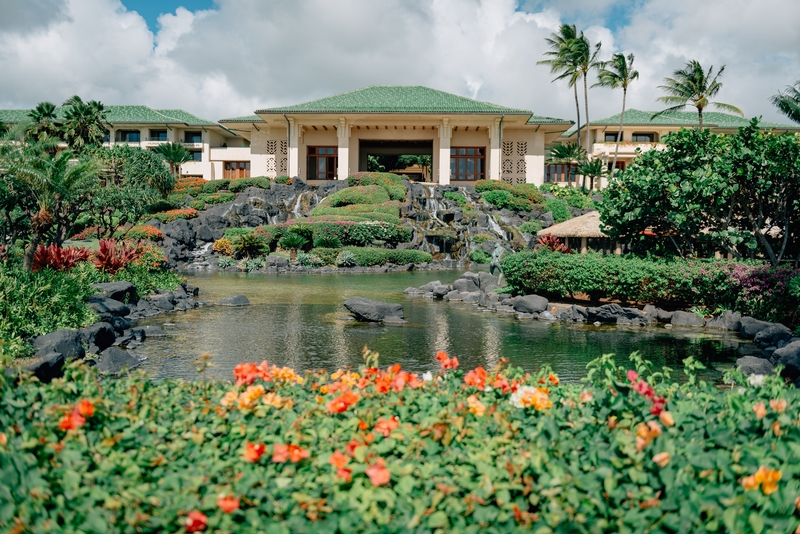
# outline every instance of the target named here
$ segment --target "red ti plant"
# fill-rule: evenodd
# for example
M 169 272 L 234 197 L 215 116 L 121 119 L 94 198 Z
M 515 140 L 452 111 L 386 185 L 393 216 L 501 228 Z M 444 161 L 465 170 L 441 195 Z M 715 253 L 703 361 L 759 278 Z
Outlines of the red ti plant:
M 93 260 L 94 265 L 99 269 L 113 275 L 120 271 L 129 263 L 138 259 L 139 255 L 136 247 L 132 247 L 112 239 L 100 240 L 99 244 L 100 248 L 95 254 Z
M 71 269 L 80 262 L 89 260 L 90 256 L 90 251 L 84 248 L 74 247 L 63 248 L 55 244 L 46 247 L 41 243 L 34 253 L 32 271 L 36 271 L 44 268 L 48 268 L 58 271 Z
M 543 247 L 553 252 L 560 252 L 566 254 L 571 254 L 574 252 L 561 241 L 559 238 L 551 234 L 545 234 L 537 239 L 537 243 Z

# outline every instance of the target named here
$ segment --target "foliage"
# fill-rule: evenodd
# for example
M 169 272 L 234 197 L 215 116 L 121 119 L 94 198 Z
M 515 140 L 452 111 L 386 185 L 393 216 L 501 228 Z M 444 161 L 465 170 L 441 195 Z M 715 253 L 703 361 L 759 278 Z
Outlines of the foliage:
M 245 264 L 245 271 L 250 272 L 255 271 L 261 269 L 265 266 L 265 261 L 262 256 L 258 256 L 247 260 Z
M 305 267 L 310 268 L 322 267 L 324 263 L 320 257 L 316 254 L 303 252 L 299 252 L 297 256 L 297 261 Z
M 108 123 L 106 110 L 101 102 L 93 100 L 86 102 L 76 95 L 64 101 L 64 119 L 61 128 L 63 138 L 72 151 L 79 153 L 92 146 L 101 146 L 105 135 L 105 124 Z
M 537 244 L 551 252 L 556 252 L 564 254 L 571 254 L 574 252 L 562 242 L 558 237 L 551 234 L 545 234 L 537 238 Z
M 497 239 L 496 236 L 487 234 L 476 234 L 471 237 L 471 241 L 472 241 L 478 244 L 481 244 L 487 241 L 493 240 Z
M 239 193 L 249 187 L 254 187 L 262 189 L 268 189 L 272 186 L 269 178 L 263 177 L 255 177 L 251 178 L 243 178 L 232 180 L 228 187 L 229 191 L 232 193 Z
M 125 237 L 136 241 L 143 240 L 159 241 L 163 238 L 163 234 L 157 227 L 146 225 L 141 225 L 139 226 L 134 226 L 125 233 Z
M 236 236 L 231 241 L 233 250 L 239 257 L 252 258 L 260 255 L 268 251 L 269 249 L 265 239 L 260 235 L 253 232 L 248 232 Z
M 388 194 L 385 189 L 377 185 L 370 185 L 366 186 L 354 186 L 343 189 L 329 196 L 325 200 L 325 207 L 338 207 L 352 205 L 374 205 L 387 203 L 390 199 Z
M 614 53 L 610 61 L 605 61 L 600 63 L 598 73 L 598 82 L 591 87 L 597 86 L 615 89 L 622 88 L 623 92 L 622 109 L 620 117 L 620 123 L 618 132 L 616 136 L 615 151 L 611 166 L 611 169 L 616 169 L 620 142 L 622 141 L 623 128 L 625 113 L 627 92 L 629 84 L 639 78 L 639 72 L 633 69 L 633 65 L 635 57 L 631 52 L 627 57 L 621 53 Z
M 535 235 L 542 229 L 542 225 L 541 221 L 535 220 L 530 221 L 526 222 L 521 225 L 517 228 L 520 233 L 525 233 Z
M 206 182 L 203 187 L 203 193 L 213 194 L 218 192 L 218 191 L 227 189 L 232 181 L 228 179 L 218 179 L 216 180 L 211 180 Z
M 568 174 L 571 182 L 574 173 L 573 169 L 577 170 L 587 159 L 587 153 L 585 149 L 581 147 L 579 143 L 560 143 L 552 145 L 549 149 L 546 162 L 550 164 L 568 165 Z
M 184 177 L 177 180 L 174 189 L 175 193 L 185 197 L 187 195 L 197 196 L 203 191 L 205 186 L 208 182 L 202 178 L 188 178 Z
M 480 264 L 487 264 L 491 263 L 492 258 L 489 254 L 485 252 L 482 248 L 476 248 L 469 253 L 469 259 L 474 262 Z
M 365 173 L 359 172 L 348 177 L 348 184 L 350 187 L 376 185 L 385 189 L 391 200 L 404 201 L 406 194 L 406 188 L 401 177 L 392 173 L 374 172 Z
M 511 192 L 502 190 L 495 190 L 493 191 L 488 191 L 482 194 L 482 199 L 500 209 L 506 208 L 511 210 L 522 211 L 529 211 L 533 209 L 533 205 L 530 201 L 514 196 Z
M 563 200 L 556 198 L 545 198 L 545 204 L 546 210 L 552 212 L 555 222 L 558 223 L 571 219 L 571 214 L 567 203 Z
M 312 243 L 320 239 L 335 239 L 344 245 L 367 245 L 377 241 L 381 241 L 392 244 L 409 241 L 412 236 L 412 230 L 408 226 L 375 221 L 352 222 L 348 221 L 342 221 L 335 219 L 331 222 L 314 222 L 320 219 L 316 217 L 310 220 L 304 218 L 301 223 L 291 221 L 279 226 L 271 225 L 259 227 L 259 232 L 266 236 L 268 232 L 271 240 L 279 239 L 283 234 L 299 224 L 311 231 L 311 235 L 306 235 L 307 242 Z
M 417 264 L 430 263 L 432 260 L 432 256 L 425 252 L 414 250 L 403 250 L 387 249 L 367 247 L 351 247 L 337 249 L 317 248 L 313 249 L 312 253 L 317 254 L 326 265 L 336 265 L 336 259 L 343 249 L 350 251 L 355 255 L 358 266 L 366 267 L 390 263 L 401 265 L 412 263 Z
M 453 201 L 457 203 L 462 208 L 466 206 L 467 200 L 464 194 L 448 191 L 443 193 L 444 199 Z
M 190 151 L 179 142 L 170 142 L 160 144 L 153 148 L 152 152 L 161 156 L 168 164 L 170 172 L 176 179 L 180 181 L 181 169 L 182 164 L 191 160 L 192 158 Z
M 286 175 L 282 175 L 280 176 L 276 176 L 273 180 L 275 184 L 287 185 L 291 185 L 293 180 L 292 179 L 292 178 Z
M 216 532 L 245 532 L 265 523 L 282 532 L 521 531 L 558 532 L 599 531 L 660 531 L 793 532 L 799 524 L 794 502 L 799 490 L 797 452 L 800 393 L 770 376 L 759 387 L 736 375 L 737 387 L 721 389 L 695 378 L 696 361 L 686 360 L 687 383 L 679 385 L 668 372 L 651 372 L 641 358 L 632 355 L 631 371 L 616 366 L 609 354 L 589 364 L 589 377 L 584 384 L 565 384 L 545 369 L 528 376 L 518 369 L 443 371 L 430 382 L 395 365 L 383 370 L 373 364 L 358 371 L 316 372 L 299 377 L 291 369 L 245 363 L 235 369 L 236 382 L 151 381 L 144 373 L 105 382 L 88 366 L 70 366 L 66 380 L 46 385 L 32 379 L 0 378 L 0 465 L 26 467 L 4 471 L 6 496 L 0 526 L 14 529 L 14 518 L 23 518 L 30 531 L 48 531 L 55 513 L 62 529 L 89 532 L 133 522 L 137 531 L 149 533 L 205 529 Z M 457 359 L 441 353 L 440 364 L 457 367 Z M 121 506 L 124 495 L 142 496 Z M 31 492 L 49 495 L 49 499 L 31 499 Z
M 217 240 L 213 243 L 212 248 L 213 251 L 226 256 L 232 256 L 233 250 L 231 241 L 227 238 L 223 237 L 223 238 Z
M 309 240 L 298 233 L 287 232 L 284 236 L 280 238 L 278 242 L 280 247 L 284 250 L 296 250 L 302 248 L 309 243 Z
M 98 270 L 106 272 L 112 275 L 117 273 L 139 257 L 136 246 L 131 246 L 123 242 L 118 242 L 112 238 L 99 241 L 99 250 L 92 256 L 92 262 Z
M 513 186 L 503 181 L 497 180 L 480 180 L 475 182 L 475 188 L 476 192 L 481 193 L 482 199 L 496 206 L 501 209 L 505 208 L 518 211 L 530 211 L 535 209 L 536 205 L 541 204 L 544 198 L 533 184 L 520 184 Z
M 597 158 L 581 163 L 578 169 L 578 173 L 590 179 L 589 189 L 594 191 L 595 185 L 595 179 L 601 178 L 605 177 L 608 173 L 606 166 L 606 162 L 599 158 Z M 590 199 L 586 204 L 591 205 Z M 586 184 L 584 178 L 584 188 Z
M 787 86 L 785 91 L 771 97 L 770 100 L 775 107 L 782 113 L 788 117 L 794 122 L 800 124 L 800 79 L 792 86 Z
M 191 207 L 189 208 L 175 209 L 153 214 L 153 217 L 164 223 L 169 223 L 181 219 L 191 219 L 197 217 L 199 211 Z
M 171 195 L 165 200 L 160 200 L 148 205 L 146 208 L 146 213 L 151 215 L 156 213 L 168 211 L 174 209 L 178 209 L 180 205 L 180 202 L 174 202 L 172 198 L 170 198 L 175 196 Z
M 592 194 L 588 189 L 582 188 L 563 187 L 555 184 L 543 184 L 540 188 L 541 191 L 548 192 L 557 198 L 566 202 L 568 206 L 575 207 L 584 210 L 595 207 L 592 198 Z
M 48 246 L 40 244 L 34 255 L 32 269 L 32 271 L 37 271 L 41 269 L 48 268 L 57 271 L 61 271 L 70 269 L 74 267 L 79 263 L 88 260 L 91 253 L 88 249 L 77 247 L 71 247 L 63 248 L 55 244 Z
M 227 228 L 224 234 L 224 238 L 232 241 L 236 238 L 242 235 L 253 233 L 257 230 L 254 228 Z
M 313 246 L 317 248 L 339 248 L 342 246 L 341 242 L 337 236 L 333 235 L 326 235 L 322 234 L 315 238 L 314 237 Z
M 233 257 L 227 256 L 221 256 L 218 261 L 218 267 L 221 269 L 225 269 L 232 266 L 236 265 L 236 261 Z
M 649 247 L 665 244 L 680 255 L 687 256 L 698 252 L 710 254 L 717 250 L 728 251 L 736 257 L 765 257 L 775 266 L 785 257 L 797 257 L 800 252 L 800 237 L 795 230 L 800 214 L 800 139 L 793 135 L 781 135 L 759 130 L 757 120 L 753 119 L 749 126 L 741 128 L 735 135 L 721 135 L 695 129 L 684 129 L 665 137 L 666 149 L 641 153 L 625 171 L 611 179 L 600 210 L 606 233 L 616 240 Z
M 344 250 L 338 254 L 335 261 L 337 266 L 342 267 L 351 267 L 357 265 L 357 259 L 355 255 L 352 251 L 348 250 Z
M 363 221 L 372 220 L 397 223 L 400 223 L 400 217 L 399 202 L 395 201 L 391 201 L 378 204 L 354 204 L 335 207 L 328 207 L 329 203 L 327 198 L 310 211 L 310 216 L 317 218 L 323 216 L 333 216 L 333 217 L 358 219 Z

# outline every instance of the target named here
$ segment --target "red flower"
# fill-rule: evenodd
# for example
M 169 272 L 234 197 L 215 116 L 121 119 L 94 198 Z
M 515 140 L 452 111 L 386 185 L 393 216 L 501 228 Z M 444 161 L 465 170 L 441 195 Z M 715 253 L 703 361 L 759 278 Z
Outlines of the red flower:
M 452 369 L 456 369 L 459 365 L 459 362 L 456 356 L 445 360 L 441 362 L 441 367 L 446 370 Z
M 197 510 L 189 512 L 184 524 L 187 532 L 197 532 L 205 530 L 208 522 L 207 516 L 203 513 Z
M 349 390 L 344 392 L 340 395 L 327 403 L 326 402 L 326 407 L 330 413 L 343 413 L 351 406 L 355 404 L 360 398 L 359 394 L 358 394 Z
M 378 458 L 375 463 L 366 469 L 366 473 L 371 482 L 374 486 L 380 486 L 389 483 L 391 475 L 389 471 L 385 466 L 385 462 L 382 458 Z
M 222 496 L 217 499 L 217 505 L 223 512 L 228 514 L 232 513 L 240 507 L 240 500 L 238 497 L 228 496 Z
M 345 445 L 345 453 L 351 457 L 355 457 L 355 449 L 361 446 L 364 446 L 364 443 L 360 442 L 355 439 L 353 439 Z
M 266 451 L 266 447 L 263 443 L 261 444 L 255 444 L 249 441 L 247 441 L 245 445 L 245 450 L 243 454 L 246 461 L 253 463 L 258 462 L 260 458 Z
M 481 388 L 485 388 L 485 382 L 488 375 L 485 369 L 481 365 L 475 369 L 468 372 L 464 377 L 464 381 L 467 386 L 473 386 Z
M 294 463 L 299 463 L 302 459 L 309 458 L 310 454 L 308 450 L 303 449 L 300 447 L 292 444 L 286 445 L 276 444 L 272 459 L 273 463 L 283 463 L 288 460 Z
M 78 404 L 77 408 L 80 414 L 85 417 L 89 417 L 93 416 L 95 408 L 92 402 L 87 399 L 82 399 Z
M 86 421 L 79 411 L 80 410 L 76 407 L 69 414 L 65 414 L 60 421 L 59 428 L 64 431 L 73 430 L 83 426 Z
M 352 477 L 352 470 L 344 468 L 339 468 L 336 473 L 336 476 L 342 479 L 346 482 L 348 483 L 351 481 Z
M 254 363 L 239 363 L 234 369 L 234 374 L 237 386 L 246 385 L 250 385 L 258 378 L 264 381 L 272 381 L 272 376 L 270 372 L 266 361 L 262 361 L 262 363 L 258 365 Z
M 343 469 L 349 460 L 349 459 L 346 455 L 342 453 L 337 449 L 329 458 L 328 460 L 330 464 L 339 469 Z
M 391 432 L 392 431 L 399 426 L 399 422 L 398 417 L 394 416 L 388 420 L 386 419 L 380 418 L 374 427 L 374 430 L 378 433 L 382 434 L 384 437 L 388 437 Z
M 627 377 L 630 382 L 636 382 L 638 379 L 638 373 L 634 370 L 628 370 L 627 373 Z

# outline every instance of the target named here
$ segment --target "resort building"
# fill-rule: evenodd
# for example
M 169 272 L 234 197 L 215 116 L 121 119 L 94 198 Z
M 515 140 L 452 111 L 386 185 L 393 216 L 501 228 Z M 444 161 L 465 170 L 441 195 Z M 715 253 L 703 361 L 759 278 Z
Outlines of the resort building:
M 505 107 L 475 100 L 420 86 L 373 86 L 296 105 L 258 110 L 251 116 L 223 119 L 219 122 L 250 142 L 249 159 L 226 160 L 223 172 L 249 164 L 249 172 L 255 176 L 297 176 L 313 184 L 327 180 L 342 179 L 355 172 L 368 171 L 369 156 L 390 155 L 422 155 L 431 157 L 430 179 L 438 184 L 469 184 L 482 179 L 504 180 L 510 183 L 543 183 L 545 147 L 568 129 L 572 121 L 534 115 L 532 111 Z M 217 154 L 211 149 L 212 161 L 217 161 Z

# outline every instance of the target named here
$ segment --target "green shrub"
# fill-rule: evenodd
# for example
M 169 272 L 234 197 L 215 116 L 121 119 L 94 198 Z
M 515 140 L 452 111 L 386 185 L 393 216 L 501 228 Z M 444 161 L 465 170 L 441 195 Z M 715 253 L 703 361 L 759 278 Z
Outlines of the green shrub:
M 254 233 L 256 229 L 254 228 L 230 228 L 226 229 L 223 237 L 231 241 L 235 238 L 247 234 Z
M 263 268 L 265 264 L 265 261 L 263 257 L 259 256 L 246 261 L 245 266 L 246 271 L 249 272 L 255 271 Z
M 282 175 L 274 178 L 274 180 L 273 180 L 275 184 L 290 185 L 292 182 L 292 178 L 286 175 Z
M 243 178 L 232 180 L 228 187 L 229 191 L 233 193 L 239 193 L 249 187 L 256 187 L 262 189 L 269 189 L 271 184 L 270 180 L 265 177 L 256 177 L 252 178 Z
M 297 256 L 297 261 L 305 267 L 310 268 L 315 268 L 323 266 L 325 264 L 322 260 L 318 255 L 304 252 L 299 252 Z
M 471 241 L 472 241 L 478 244 L 481 244 L 487 241 L 492 240 L 496 240 L 497 238 L 498 237 L 492 235 L 486 234 L 477 234 L 471 237 Z
M 443 193 L 443 197 L 448 200 L 454 201 L 461 207 L 466 206 L 467 200 L 464 194 L 448 191 Z
M 337 266 L 342 267 L 351 267 L 357 265 L 357 260 L 355 255 L 352 251 L 348 250 L 344 250 L 338 254 L 335 261 Z
M 255 233 L 259 234 L 264 238 L 265 242 L 271 251 L 275 251 L 277 246 L 278 241 L 286 232 L 284 227 L 276 225 L 263 225 L 255 229 Z
M 377 185 L 385 189 L 389 196 L 392 200 L 403 201 L 406 195 L 406 188 L 401 177 L 391 173 L 369 172 L 371 173 L 357 173 L 348 177 L 348 184 L 350 187 L 357 186 L 362 186 Z
M 147 213 L 151 214 L 168 211 L 177 208 L 180 204 L 180 202 L 175 203 L 168 200 L 160 200 L 150 205 L 146 208 Z
M 244 233 L 234 237 L 231 241 L 234 252 L 236 252 L 239 257 L 252 258 L 260 255 L 267 251 L 268 251 L 268 246 L 264 238 L 260 235 L 253 232 Z
M 400 250 L 364 247 L 347 247 L 344 249 L 336 249 L 316 248 L 311 251 L 316 254 L 324 261 L 326 265 L 336 265 L 336 259 L 342 250 L 349 250 L 354 254 L 358 265 L 367 267 L 368 266 L 381 265 L 387 263 L 392 263 L 400 265 L 411 263 L 417 264 L 430 263 L 432 260 L 432 256 L 425 252 L 414 250 Z
M 342 245 L 340 239 L 334 235 L 320 235 L 314 239 L 313 244 L 315 248 L 340 248 Z
M 206 205 L 206 204 L 203 200 L 197 199 L 190 202 L 189 205 L 191 208 L 199 211 L 205 209 Z
M 522 224 L 518 228 L 519 232 L 524 233 L 535 235 L 542 229 L 542 225 L 541 221 L 536 220 L 532 220 Z
M 497 189 L 488 191 L 482 194 L 482 199 L 500 209 L 508 209 L 516 211 L 530 211 L 534 209 L 534 205 L 531 201 L 524 197 L 516 196 L 510 191 Z
M 365 219 L 399 223 L 400 217 L 399 202 L 395 201 L 386 202 L 381 204 L 355 204 L 336 207 L 332 207 L 328 197 L 310 211 L 311 217 L 322 216 L 343 216 L 360 215 Z
M 555 222 L 558 223 L 571 219 L 571 214 L 567 205 L 563 200 L 548 198 L 545 201 L 546 210 L 552 212 Z
M 544 203 L 544 197 L 535 184 L 531 184 L 525 183 L 523 184 L 518 184 L 512 187 L 512 192 L 517 196 L 525 197 L 534 204 L 540 205 Z
M 228 188 L 232 180 L 226 179 L 220 179 L 218 180 L 211 180 L 204 184 L 203 188 L 203 192 L 212 194 L 224 189 L 228 189 Z
M 236 265 L 236 261 L 233 257 L 227 256 L 221 256 L 218 261 L 218 265 L 220 269 L 225 269 L 230 267 Z
M 309 239 L 309 243 L 320 238 L 337 238 L 342 245 L 354 245 L 358 246 L 370 244 L 375 241 L 382 241 L 392 244 L 410 241 L 412 234 L 412 229 L 408 226 L 374 221 L 354 222 L 337 221 L 333 222 L 303 222 L 303 225 L 313 229 L 313 238 Z M 295 223 L 290 222 L 282 227 L 289 231 Z
M 498 190 L 503 191 L 512 192 L 513 188 L 512 186 L 504 181 L 500 180 L 480 180 L 476 181 L 474 186 L 476 192 L 481 193 Z
M 211 205 L 224 203 L 233 201 L 236 196 L 232 193 L 206 193 L 198 196 L 198 200 L 200 200 L 206 203 Z
M 389 202 L 390 198 L 385 189 L 376 185 L 369 185 L 367 186 L 355 186 L 346 188 L 330 195 L 325 200 L 325 207 L 338 207 L 352 205 L 377 205 Z
M 309 240 L 302 235 L 298 233 L 287 232 L 278 242 L 280 246 L 283 250 L 294 250 L 301 249 L 309 243 Z
M 490 264 L 492 259 L 490 255 L 486 253 L 482 248 L 478 248 L 471 251 L 469 255 L 470 260 L 476 263 L 483 264 Z

